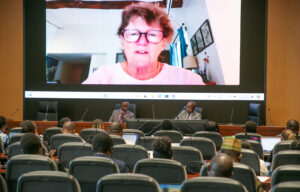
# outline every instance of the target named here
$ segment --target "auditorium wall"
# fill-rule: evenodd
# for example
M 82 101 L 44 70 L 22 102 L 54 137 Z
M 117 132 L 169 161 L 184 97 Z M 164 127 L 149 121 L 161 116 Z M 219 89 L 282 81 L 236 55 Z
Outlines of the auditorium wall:
M 268 126 L 272 122 L 273 125 L 284 125 L 288 119 L 293 118 L 300 120 L 300 75 L 298 75 L 300 68 L 300 18 L 300 1 L 296 0 L 268 0 L 268 24 L 267 51 L 266 98 L 266 109 L 270 108 L 270 112 L 266 112 L 266 118 Z M 16 120 L 22 120 L 23 114 L 23 35 L 23 19 L 22 0 L 1 1 L 0 6 L 1 29 L 0 32 L 0 69 L 1 73 L 0 78 L 1 92 L 0 97 L 1 101 L 0 114 L 9 117 L 15 110 L 20 109 L 12 118 Z

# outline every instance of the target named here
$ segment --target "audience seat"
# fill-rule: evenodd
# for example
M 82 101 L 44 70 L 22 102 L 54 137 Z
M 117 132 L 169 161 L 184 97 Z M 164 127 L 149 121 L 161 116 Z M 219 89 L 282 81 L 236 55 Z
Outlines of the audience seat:
M 290 150 L 290 144 L 294 141 L 292 140 L 283 140 L 285 141 L 281 141 L 277 143 L 274 147 L 272 152 L 273 158 L 274 160 L 274 157 L 278 152 L 286 150 Z
M 93 154 L 93 148 L 91 144 L 80 142 L 69 142 L 63 144 L 58 147 L 57 157 L 64 167 L 68 168 L 69 166 L 69 162 L 74 159 L 78 157 L 87 156 L 92 156 Z
M 203 192 L 248 192 L 245 186 L 243 185 L 239 182 L 235 180 L 230 178 L 220 177 L 197 177 L 199 178 L 194 178 L 187 180 L 183 183 L 181 188 L 181 192 L 198 192 L 196 191 Z
M 23 132 L 22 131 L 22 127 L 13 127 L 15 128 L 11 128 L 9 131 L 9 135 L 8 133 L 9 137 L 10 137 L 15 134 Z
M 236 139 L 245 140 L 254 140 L 259 142 L 260 144 L 261 142 L 261 138 L 262 136 L 260 134 L 256 133 L 246 133 L 248 134 L 244 133 L 238 133 L 234 135 L 236 136 L 235 137 Z
M 116 135 L 110 135 L 113 141 L 113 145 L 126 144 L 125 140 L 120 136 Z
M 18 192 L 81 192 L 79 184 L 77 180 L 71 175 L 67 173 L 56 171 L 32 171 L 34 172 L 29 172 L 22 175 L 19 179 L 17 189 L 18 187 Z
M 125 162 L 129 169 L 129 171 L 132 171 L 136 162 L 142 159 L 149 158 L 147 150 L 143 147 L 138 145 L 120 144 L 121 145 L 115 145 L 113 146 L 112 157 L 123 161 Z
M 134 173 L 140 173 L 151 176 L 152 177 L 160 184 L 180 184 L 187 179 L 187 175 L 185 169 L 181 163 L 175 160 L 166 159 L 158 158 L 154 158 L 152 159 L 143 159 L 137 162 L 134 168 Z
M 45 128 L 43 135 L 43 139 L 46 143 L 47 141 L 48 146 L 50 143 L 51 137 L 54 135 L 62 133 L 61 130 L 63 129 L 59 127 L 51 127 L 46 129 Z
M 286 151 L 281 151 L 276 154 L 273 158 L 272 166 L 272 170 L 275 170 L 277 167 L 285 165 L 300 165 L 300 151 L 288 150 L 284 150 Z
M 143 137 L 140 137 L 137 141 L 137 145 L 143 146 L 145 148 L 149 151 L 153 151 L 153 147 L 152 144 L 155 139 L 157 139 L 157 137 L 147 136 Z
M 255 171 L 256 175 L 260 175 L 260 163 L 259 158 L 257 153 L 252 150 L 247 149 L 243 149 L 241 150 L 242 156 L 240 163 L 242 163 L 249 166 L 250 167 Z
M 100 132 L 105 132 L 105 133 L 107 132 L 102 129 L 92 128 L 88 128 L 86 129 L 82 129 L 80 132 L 80 137 L 86 141 L 84 142 L 91 143 L 92 143 L 93 136 L 97 135 Z
M 196 137 L 203 137 L 211 139 L 215 144 L 217 152 L 218 151 L 220 150 L 223 143 L 223 138 L 221 134 L 217 132 L 211 131 L 199 131 L 197 132 L 196 132 L 191 136 Z
M 300 165 L 286 165 L 278 167 L 273 171 L 271 178 L 271 187 L 273 187 L 277 184 L 282 182 L 293 181 L 299 181 L 300 183 Z
M 260 159 L 264 160 L 264 157 L 262 144 L 254 140 L 247 140 L 250 144 L 252 148 L 252 150 L 256 152 L 258 155 Z
M 21 154 L 23 154 L 22 148 L 20 144 L 20 142 L 15 142 L 17 143 L 14 143 L 8 146 L 8 159 L 9 159 L 14 156 Z
M 210 139 L 203 137 L 193 137 L 184 139 L 180 142 L 180 146 L 191 146 L 197 148 L 202 154 L 204 160 L 210 160 L 214 155 L 215 157 L 216 152 L 216 148 L 214 142 Z
M 160 130 L 156 132 L 155 131 L 154 136 L 162 137 L 160 136 L 168 136 L 171 140 L 172 143 L 180 143 L 180 142 L 183 138 L 182 132 L 181 134 L 179 131 L 173 130 Z
M 73 134 L 56 134 L 51 137 L 50 143 L 50 147 L 51 149 L 55 149 L 57 151 L 59 146 L 65 143 L 72 142 L 83 142 L 82 138 L 80 136 Z
M 13 144 L 14 143 L 19 142 L 24 134 L 25 133 L 19 133 L 12 135 L 9 139 L 9 145 Z
M 271 192 L 299 192 L 300 190 L 300 182 L 298 181 L 294 181 L 292 182 L 283 182 L 276 185 L 272 188 Z
M 96 191 L 97 181 L 103 177 L 103 176 L 114 173 L 119 173 L 119 169 L 115 162 L 108 158 L 92 156 L 84 156 L 86 157 L 81 157 L 73 159 L 70 163 L 69 169 L 69 173 L 73 175 L 78 181 L 80 185 L 82 192 Z
M 188 174 L 194 174 L 199 173 L 203 163 L 203 158 L 201 152 L 197 149 L 193 147 L 187 146 L 179 146 L 177 147 L 172 147 L 173 157 L 174 160 L 178 161 L 184 165 Z
M 2 176 L 1 174 L 0 177 L 0 191 L 3 192 L 7 192 L 7 188 L 6 183 L 3 177 Z
M 161 192 L 161 191 L 158 184 L 156 180 L 146 175 L 140 174 L 118 173 L 120 174 L 111 174 L 103 177 L 99 180 L 97 184 L 97 188 L 96 192 Z
M 58 171 L 55 161 L 45 156 L 39 155 L 34 155 L 22 154 L 13 157 L 9 160 L 7 164 L 6 175 L 6 179 L 8 190 L 10 192 L 16 192 L 16 188 L 18 179 L 22 174 L 33 171 L 42 170 L 51 170 Z

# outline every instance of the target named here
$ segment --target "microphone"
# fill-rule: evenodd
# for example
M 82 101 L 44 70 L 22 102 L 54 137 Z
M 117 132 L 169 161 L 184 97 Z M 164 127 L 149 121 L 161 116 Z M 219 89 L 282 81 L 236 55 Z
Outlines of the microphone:
M 9 117 L 7 120 L 14 120 L 12 118 L 19 110 L 19 108 L 17 108 Z
M 270 122 L 269 126 L 273 126 L 272 123 L 271 113 L 270 108 L 268 108 L 269 118 Z
M 153 119 L 155 119 L 155 113 L 154 106 L 155 105 L 151 104 L 152 108 Z
M 232 108 L 230 119 L 230 124 L 233 124 L 232 121 L 233 120 L 234 108 Z
M 48 110 L 49 108 L 49 102 L 46 107 L 46 112 L 44 121 L 47 121 Z
M 81 121 L 82 123 L 83 119 L 88 111 L 88 109 L 87 107 L 83 114 L 80 121 Z

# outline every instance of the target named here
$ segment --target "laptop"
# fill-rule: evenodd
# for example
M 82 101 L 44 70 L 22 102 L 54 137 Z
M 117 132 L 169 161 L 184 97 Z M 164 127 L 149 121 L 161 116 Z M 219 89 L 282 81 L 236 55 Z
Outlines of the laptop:
M 137 140 L 138 140 L 139 135 L 138 134 L 130 133 L 124 133 L 122 137 L 123 137 L 123 138 L 126 142 L 128 144 L 135 145 Z
M 280 142 L 280 137 L 262 137 L 261 139 L 261 143 L 265 154 L 266 153 L 267 154 L 271 152 L 275 145 L 279 142 Z
M 177 185 L 163 184 L 159 184 L 159 188 L 160 187 L 162 192 L 180 192 L 181 186 L 182 185 Z

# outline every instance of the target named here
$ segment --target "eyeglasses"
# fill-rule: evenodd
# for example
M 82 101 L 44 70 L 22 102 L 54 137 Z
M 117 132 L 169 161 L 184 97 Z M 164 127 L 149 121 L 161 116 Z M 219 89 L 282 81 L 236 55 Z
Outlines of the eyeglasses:
M 142 35 L 144 34 L 146 38 L 147 42 L 153 43 L 157 43 L 161 42 L 164 36 L 163 32 L 159 30 L 151 30 L 145 33 L 143 33 L 133 29 L 129 29 L 127 30 L 123 30 L 122 35 L 126 41 L 130 43 L 134 43 L 138 42 L 141 36 Z

